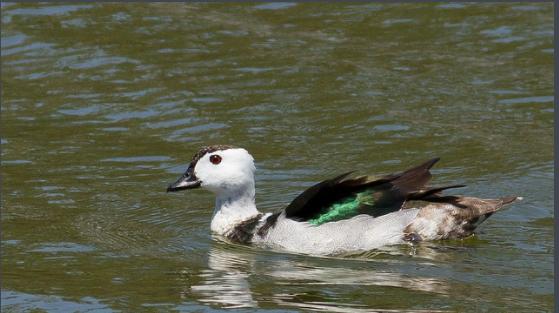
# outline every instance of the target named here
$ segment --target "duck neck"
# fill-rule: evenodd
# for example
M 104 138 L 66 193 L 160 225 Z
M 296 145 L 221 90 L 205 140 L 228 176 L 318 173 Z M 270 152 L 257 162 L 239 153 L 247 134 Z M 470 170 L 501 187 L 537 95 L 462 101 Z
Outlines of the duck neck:
M 215 207 L 211 225 L 211 230 L 221 235 L 227 235 L 237 225 L 242 222 L 253 218 L 259 214 L 255 204 L 255 192 L 254 183 L 246 188 L 230 191 L 223 191 L 217 194 Z

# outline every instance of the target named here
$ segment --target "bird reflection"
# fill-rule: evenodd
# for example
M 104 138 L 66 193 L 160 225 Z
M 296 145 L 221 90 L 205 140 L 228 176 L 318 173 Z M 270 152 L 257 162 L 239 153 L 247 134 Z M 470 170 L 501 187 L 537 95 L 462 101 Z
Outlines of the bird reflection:
M 276 253 L 214 242 L 208 253 L 208 267 L 195 274 L 189 289 L 190 296 L 204 303 L 224 308 L 258 307 L 264 303 L 300 309 L 340 312 L 423 312 L 421 311 L 375 309 L 359 304 L 349 303 L 342 288 L 336 300 L 320 291 L 324 288 L 334 286 L 367 286 L 396 287 L 414 291 L 428 292 L 445 296 L 449 294 L 450 288 L 444 280 L 430 277 L 421 277 L 415 274 L 398 273 L 398 269 L 407 267 L 405 262 L 390 260 L 371 260 L 367 261 L 351 259 L 320 258 L 297 255 Z M 377 270 L 383 268 L 389 270 Z M 385 292 L 391 292 L 388 288 Z
M 257 303 L 253 298 L 248 279 L 251 267 L 255 257 L 249 253 L 232 250 L 235 247 L 227 247 L 222 244 L 214 243 L 209 251 L 208 258 L 208 268 L 201 271 L 198 275 L 201 280 L 200 284 L 191 285 L 190 289 L 193 294 L 197 296 L 200 301 L 210 304 L 215 304 L 225 308 L 257 307 Z

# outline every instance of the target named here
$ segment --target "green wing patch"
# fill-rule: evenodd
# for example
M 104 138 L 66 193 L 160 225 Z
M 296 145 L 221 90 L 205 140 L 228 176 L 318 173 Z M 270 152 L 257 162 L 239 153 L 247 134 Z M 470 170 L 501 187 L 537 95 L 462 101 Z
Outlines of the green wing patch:
M 374 205 L 374 198 L 370 190 L 365 190 L 367 191 L 360 192 L 353 196 L 347 197 L 333 204 L 325 210 L 325 212 L 315 218 L 309 220 L 308 222 L 314 225 L 318 225 L 329 222 L 336 221 L 348 218 L 357 215 L 363 206 L 369 207 Z

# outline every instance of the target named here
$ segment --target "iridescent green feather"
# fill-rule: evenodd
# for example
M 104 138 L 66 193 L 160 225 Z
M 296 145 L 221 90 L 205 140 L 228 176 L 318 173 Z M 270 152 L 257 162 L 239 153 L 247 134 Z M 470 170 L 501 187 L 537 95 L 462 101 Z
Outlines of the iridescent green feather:
M 315 225 L 319 225 L 328 222 L 342 220 L 357 215 L 359 212 L 359 208 L 366 206 L 372 206 L 374 203 L 374 201 L 371 190 L 367 190 L 350 197 L 345 198 L 336 203 L 332 204 L 326 211 L 317 217 L 308 221 L 311 224 Z

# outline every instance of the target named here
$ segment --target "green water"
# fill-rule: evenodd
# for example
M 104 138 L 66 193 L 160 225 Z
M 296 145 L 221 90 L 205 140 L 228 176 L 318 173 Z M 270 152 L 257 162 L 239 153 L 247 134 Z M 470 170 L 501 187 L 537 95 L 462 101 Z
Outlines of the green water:
M 2 312 L 211 312 L 234 308 L 243 312 L 327 311 L 340 312 L 435 312 L 551 312 L 553 308 L 553 7 L 551 3 L 469 4 L 214 4 L 2 4 L 2 113 L 1 117 L 2 179 Z M 281 209 L 302 190 L 316 182 L 350 170 L 365 174 L 394 172 L 436 156 L 443 158 L 434 171 L 434 184 L 468 184 L 459 192 L 482 197 L 521 195 L 526 200 L 488 219 L 473 239 L 396 247 L 351 258 L 319 258 L 224 244 L 212 239 L 209 230 L 213 196 L 200 190 L 166 195 L 165 188 L 185 170 L 187 163 L 200 146 L 217 142 L 246 147 L 257 161 L 257 204 L 264 212 Z

